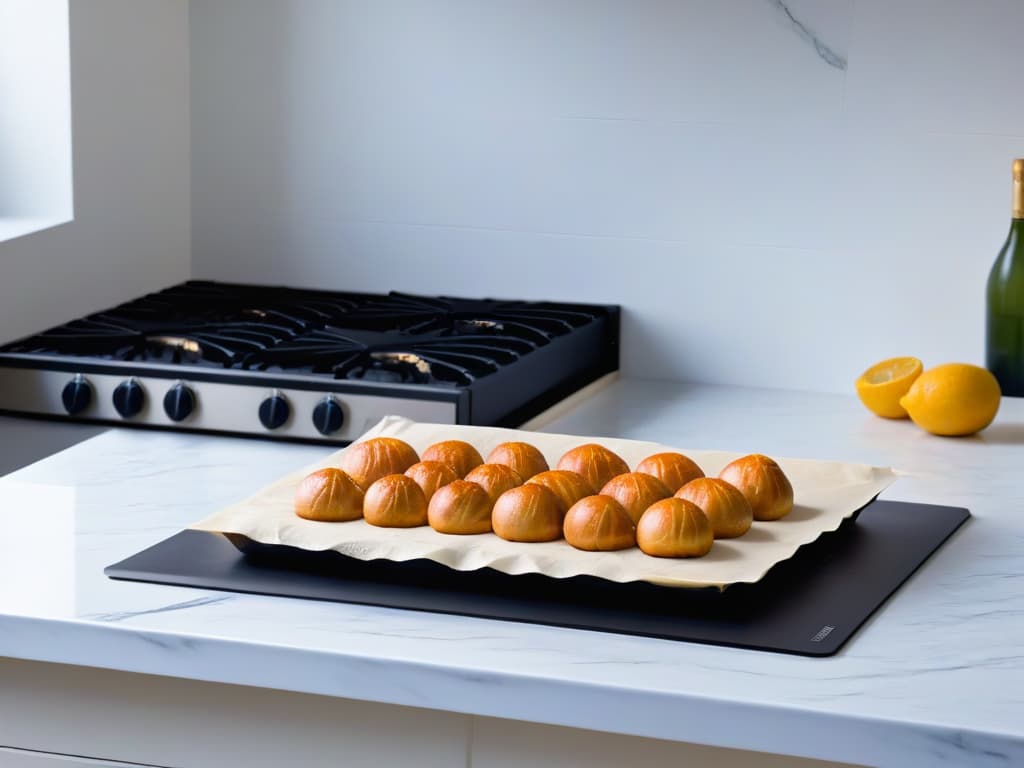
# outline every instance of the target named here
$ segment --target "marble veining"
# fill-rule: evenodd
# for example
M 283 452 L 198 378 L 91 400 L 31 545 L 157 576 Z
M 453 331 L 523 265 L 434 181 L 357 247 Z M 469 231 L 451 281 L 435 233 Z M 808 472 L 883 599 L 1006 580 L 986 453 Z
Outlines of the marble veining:
M 231 594 L 224 596 L 214 596 L 194 599 L 153 608 L 131 611 L 122 611 L 113 613 L 85 615 L 83 618 L 104 622 L 113 623 L 140 616 L 173 611 L 179 611 L 197 607 L 219 604 L 235 599 Z
M 838 70 L 845 70 L 847 66 L 846 58 L 832 49 L 807 26 L 797 16 L 783 0 L 767 0 L 774 8 L 784 15 L 797 34 L 804 40 L 812 45 L 819 58 L 830 67 L 834 67 Z
M 0 655 L 330 695 L 881 766 L 1024 765 L 1024 533 L 1024 489 L 1018 480 L 1024 445 L 1005 441 L 1006 430 L 1024 426 L 1024 400 L 1005 400 L 994 429 L 1003 437 L 949 440 L 924 436 L 910 424 L 873 419 L 852 397 L 622 380 L 545 427 L 554 432 L 650 439 L 682 447 L 715 448 L 888 465 L 907 471 L 884 498 L 967 506 L 974 516 L 835 657 L 818 659 L 430 613 L 112 581 L 102 568 L 155 543 L 210 512 L 257 490 L 268 480 L 323 457 L 322 447 L 133 431 L 111 431 L 0 480 Z
M 819 38 L 813 31 L 794 14 L 787 3 L 782 0 L 768 0 L 769 3 L 785 16 L 793 28 L 800 37 L 813 46 L 816 52 L 821 59 L 831 66 L 841 70 L 847 70 L 847 60 Z

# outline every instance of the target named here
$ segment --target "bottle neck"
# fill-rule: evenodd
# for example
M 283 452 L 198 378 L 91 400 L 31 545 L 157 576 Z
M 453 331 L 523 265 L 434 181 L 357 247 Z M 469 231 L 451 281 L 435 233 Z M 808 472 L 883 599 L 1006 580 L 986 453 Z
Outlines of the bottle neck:
M 1013 183 L 1012 206 L 1012 218 L 1016 221 L 1024 219 L 1024 159 L 1019 159 L 1013 162 Z

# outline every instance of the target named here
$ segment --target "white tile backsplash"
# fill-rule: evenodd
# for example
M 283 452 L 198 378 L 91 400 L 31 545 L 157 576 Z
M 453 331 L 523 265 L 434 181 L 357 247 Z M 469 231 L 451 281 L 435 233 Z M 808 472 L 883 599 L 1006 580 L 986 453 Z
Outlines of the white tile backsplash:
M 851 120 L 890 125 L 907 124 L 919 129 L 946 132 L 1024 136 L 1024 100 L 1020 99 L 1021 81 L 1019 55 L 1024 18 L 1024 4 L 1017 0 L 857 0 L 852 40 L 855 56 L 851 56 L 847 88 L 848 116 Z
M 616 302 L 624 306 L 623 365 L 632 375 L 843 391 L 867 364 L 891 354 L 918 354 L 929 364 L 982 357 L 983 283 L 1008 221 L 1010 159 L 1024 153 L 1024 105 L 1015 96 L 1016 46 L 1024 5 L 1008 0 L 785 0 L 578 0 L 475 3 L 467 0 L 399 0 L 375 4 L 321 0 L 195 0 L 191 3 L 193 275 L 343 288 Z

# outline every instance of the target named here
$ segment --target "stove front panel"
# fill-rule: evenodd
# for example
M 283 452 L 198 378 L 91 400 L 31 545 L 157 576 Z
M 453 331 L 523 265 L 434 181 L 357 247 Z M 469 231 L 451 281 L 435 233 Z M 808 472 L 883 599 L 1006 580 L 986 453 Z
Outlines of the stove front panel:
M 433 423 L 459 423 L 458 405 L 455 399 L 445 400 L 332 391 L 328 386 L 313 388 L 299 385 L 275 387 L 256 381 L 217 382 L 194 377 L 168 378 L 145 375 L 115 374 L 84 371 L 77 374 L 65 371 L 0 366 L 0 388 L 3 411 L 67 417 L 87 421 L 100 421 L 129 426 L 151 426 L 215 432 L 238 433 L 264 437 L 325 441 L 344 443 L 354 440 L 386 415 L 397 414 L 418 421 Z M 114 406 L 114 391 L 129 380 L 137 384 L 136 403 L 141 389 L 141 410 L 126 418 Z M 323 434 L 314 423 L 314 412 L 328 397 L 334 402 L 331 411 L 342 416 L 338 430 Z M 279 420 L 283 412 L 288 413 L 280 425 L 270 430 L 261 422 L 260 409 L 271 397 L 279 397 L 275 414 Z M 79 396 L 78 405 L 88 401 L 80 411 L 70 415 L 64 399 L 65 390 L 77 378 L 79 392 L 88 391 L 88 397 Z M 172 419 L 165 407 L 165 397 L 179 385 L 189 391 L 176 397 L 172 394 L 171 410 L 179 416 L 187 409 L 181 403 L 191 401 L 192 409 L 179 420 Z M 200 373 L 182 369 L 181 374 Z

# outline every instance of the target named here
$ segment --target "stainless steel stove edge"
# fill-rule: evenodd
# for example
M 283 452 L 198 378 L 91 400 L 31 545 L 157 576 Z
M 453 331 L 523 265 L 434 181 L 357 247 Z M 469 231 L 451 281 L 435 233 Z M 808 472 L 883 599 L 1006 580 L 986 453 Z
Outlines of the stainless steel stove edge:
M 222 372 L 169 366 L 128 366 L 71 358 L 34 365 L 20 365 L 10 356 L 0 359 L 0 391 L 5 411 L 68 418 L 78 421 L 170 428 L 207 432 L 345 443 L 357 438 L 385 415 L 398 414 L 419 421 L 435 423 L 465 423 L 468 418 L 468 391 L 417 386 L 346 386 L 345 382 L 311 376 L 237 376 L 238 371 Z M 113 405 L 113 389 L 131 378 L 142 388 L 145 396 L 141 412 L 129 418 L 123 418 Z M 188 417 L 174 422 L 163 409 L 164 394 L 180 381 L 193 391 L 196 405 Z M 344 416 L 340 429 L 328 435 L 320 434 L 312 419 L 313 409 L 327 397 L 334 398 Z M 90 405 L 70 418 L 61 397 L 66 385 L 78 375 L 91 387 Z M 260 405 L 271 395 L 283 396 L 289 407 L 289 416 L 281 426 L 270 431 L 261 424 L 258 415 Z
M 457 400 L 458 387 L 445 386 L 426 383 L 406 384 L 360 380 L 356 382 L 333 378 L 325 374 L 310 374 L 202 366 L 180 365 L 147 361 L 119 360 L 63 354 L 59 356 L 4 352 L 0 352 L 0 368 L 44 369 L 72 373 L 89 372 L 119 374 L 130 377 L 143 370 L 143 375 L 159 378 L 213 381 L 236 381 L 258 383 L 276 382 L 284 386 L 297 386 L 301 388 L 329 388 L 333 391 L 359 393 L 369 391 L 398 396 L 403 393 L 424 399 Z

